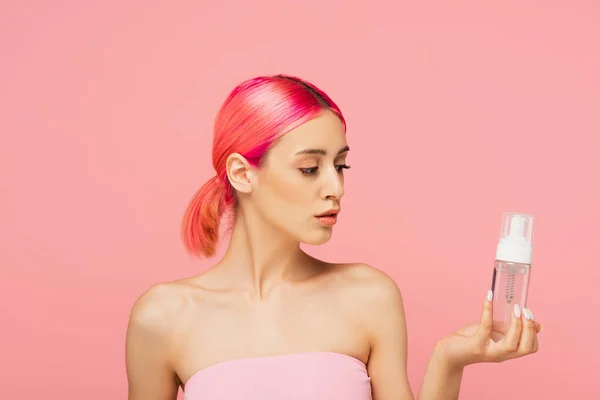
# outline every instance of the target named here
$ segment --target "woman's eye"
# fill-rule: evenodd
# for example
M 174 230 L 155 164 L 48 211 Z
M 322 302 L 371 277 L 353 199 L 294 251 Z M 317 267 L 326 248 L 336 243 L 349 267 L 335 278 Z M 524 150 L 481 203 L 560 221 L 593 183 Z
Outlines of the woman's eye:
M 317 172 L 318 168 L 319 167 L 312 167 L 308 168 L 300 168 L 300 171 L 305 175 L 313 175 Z M 344 169 L 349 169 L 350 167 L 351 166 L 344 164 L 340 164 L 342 165 L 336 165 L 335 168 L 338 173 L 342 173 Z
M 300 168 L 300 171 L 305 175 L 313 175 L 318 169 L 318 167 L 311 167 L 309 168 Z

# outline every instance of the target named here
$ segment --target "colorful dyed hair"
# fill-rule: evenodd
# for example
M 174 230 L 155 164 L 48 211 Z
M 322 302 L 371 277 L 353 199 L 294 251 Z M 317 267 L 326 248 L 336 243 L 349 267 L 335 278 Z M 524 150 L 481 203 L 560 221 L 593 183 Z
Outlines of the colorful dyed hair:
M 223 214 L 229 209 L 235 210 L 237 202 L 235 193 L 227 178 L 226 161 L 230 154 L 238 153 L 245 157 L 251 165 L 258 167 L 269 149 L 279 137 L 315 117 L 324 110 L 329 110 L 337 114 L 346 129 L 345 120 L 339 108 L 328 95 L 312 84 L 296 77 L 281 75 L 259 77 L 245 81 L 239 85 L 230 93 L 218 113 L 215 121 L 214 130 L 212 159 L 216 175 L 205 183 L 196 193 L 186 210 L 182 225 L 182 239 L 185 247 L 190 253 L 207 258 L 213 256 L 219 239 L 219 230 Z

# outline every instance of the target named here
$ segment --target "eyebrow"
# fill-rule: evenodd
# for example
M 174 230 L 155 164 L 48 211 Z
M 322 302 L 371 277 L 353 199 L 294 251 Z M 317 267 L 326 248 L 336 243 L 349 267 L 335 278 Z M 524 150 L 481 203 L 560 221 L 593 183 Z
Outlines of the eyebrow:
M 305 149 L 300 151 L 296 153 L 296 155 L 309 154 L 313 154 L 326 155 L 327 151 L 323 149 L 309 148 L 311 149 Z M 350 150 L 349 147 L 350 146 L 346 146 L 339 150 L 337 154 L 339 155 Z

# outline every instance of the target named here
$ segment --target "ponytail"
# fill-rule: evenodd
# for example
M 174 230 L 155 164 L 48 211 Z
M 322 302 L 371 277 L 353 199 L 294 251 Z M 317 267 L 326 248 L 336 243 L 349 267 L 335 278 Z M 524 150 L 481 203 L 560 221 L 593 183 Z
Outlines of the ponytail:
M 219 233 L 220 221 L 226 206 L 226 188 L 220 181 L 216 175 L 206 182 L 196 193 L 194 197 L 188 206 L 183 219 L 182 228 L 182 240 L 187 251 L 201 257 L 208 258 L 213 256 L 219 239 Z

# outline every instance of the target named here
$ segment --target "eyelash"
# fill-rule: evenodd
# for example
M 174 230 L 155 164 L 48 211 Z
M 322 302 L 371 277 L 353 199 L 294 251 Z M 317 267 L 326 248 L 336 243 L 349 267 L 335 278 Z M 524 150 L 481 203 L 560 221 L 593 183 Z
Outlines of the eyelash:
M 305 175 L 311 175 L 315 174 L 318 169 L 318 167 L 313 167 L 309 168 L 300 168 L 300 171 Z M 351 169 L 350 165 L 343 164 L 341 165 L 336 165 L 336 169 L 337 169 L 339 173 L 343 173 L 343 169 Z

